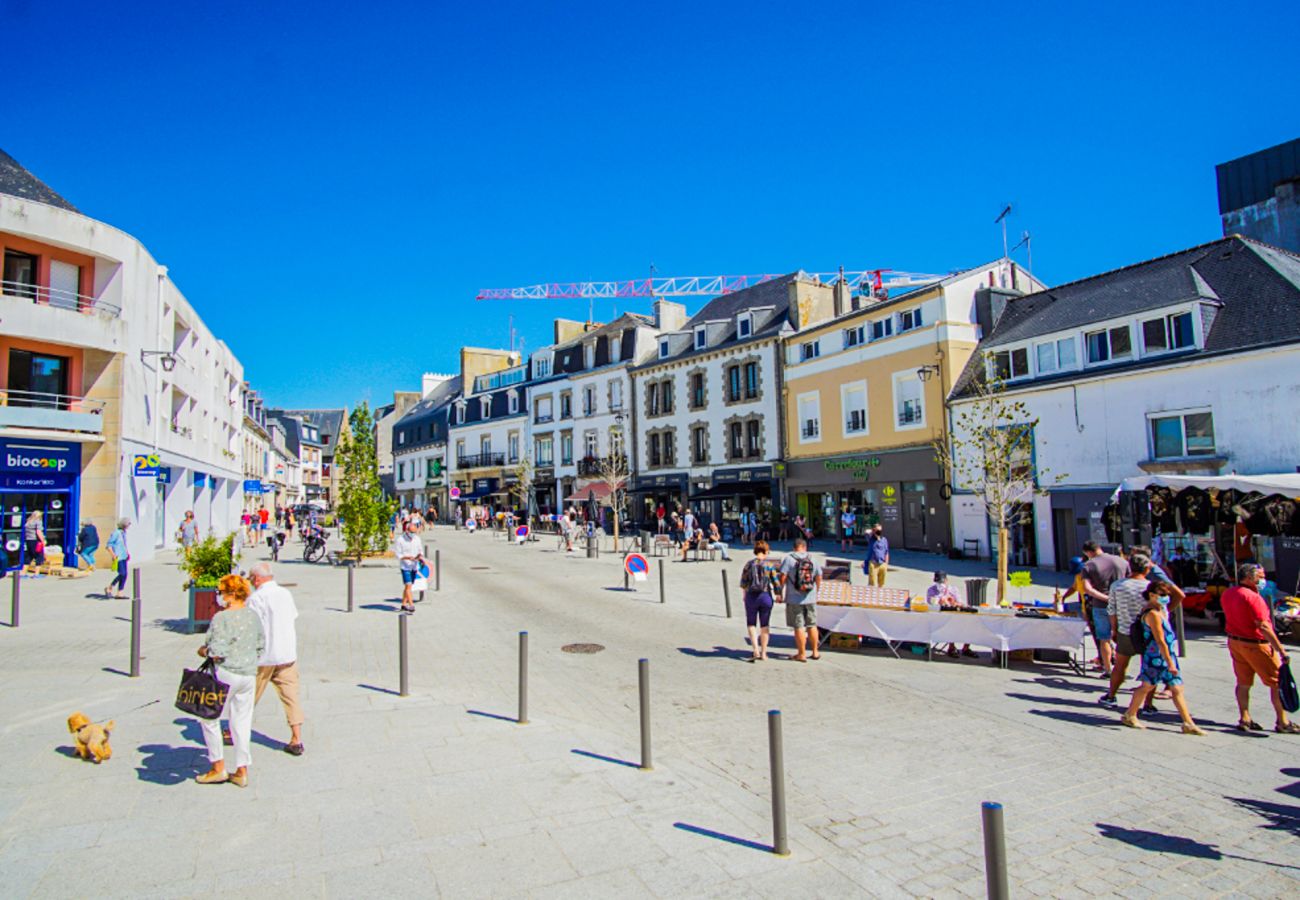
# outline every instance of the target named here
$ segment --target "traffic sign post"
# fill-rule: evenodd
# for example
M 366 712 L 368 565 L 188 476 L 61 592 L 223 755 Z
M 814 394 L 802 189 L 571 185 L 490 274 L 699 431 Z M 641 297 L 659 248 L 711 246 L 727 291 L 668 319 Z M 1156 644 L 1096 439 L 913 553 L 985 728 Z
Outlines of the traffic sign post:
M 530 528 L 526 525 L 520 525 L 514 532 L 517 544 L 522 546 L 527 539 L 530 533 Z
M 646 581 L 648 577 L 649 565 L 647 558 L 639 553 L 629 553 L 624 560 L 624 567 L 625 571 L 634 581 L 641 582 Z

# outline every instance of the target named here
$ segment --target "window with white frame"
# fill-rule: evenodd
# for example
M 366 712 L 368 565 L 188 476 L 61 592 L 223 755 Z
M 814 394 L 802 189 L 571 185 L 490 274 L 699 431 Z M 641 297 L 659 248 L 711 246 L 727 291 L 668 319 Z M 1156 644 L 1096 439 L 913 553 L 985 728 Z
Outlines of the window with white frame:
M 1028 348 L 1021 348 L 992 352 L 992 375 L 1001 380 L 1011 380 L 1030 376 Z
M 694 349 L 699 350 L 704 349 L 707 345 L 707 326 L 701 325 L 695 328 L 694 333 Z
M 561 436 L 561 463 L 565 465 L 573 464 L 573 437 L 571 432 L 563 432 Z
M 610 409 L 615 411 L 623 409 L 623 384 L 621 380 L 616 379 L 610 382 Z
M 519 463 L 520 436 L 518 431 L 511 431 L 508 435 L 508 463 Z
M 596 411 L 596 388 L 592 385 L 584 386 L 583 393 L 583 416 L 593 416 Z
M 819 357 L 820 353 L 819 340 L 805 342 L 800 345 L 800 361 L 807 361 Z
M 894 374 L 893 379 L 896 430 L 904 430 L 925 427 L 925 414 L 922 384 L 913 370 Z
M 535 442 L 536 456 L 536 464 L 540 466 L 549 466 L 553 464 L 553 436 L 549 435 L 537 437 Z
M 670 354 L 670 341 L 666 338 L 659 340 L 658 355 L 660 359 L 667 358 Z
M 572 418 L 572 394 L 568 390 L 559 394 L 560 406 L 560 419 Z
M 455 452 L 458 465 L 461 465 L 466 455 L 466 444 L 464 439 L 456 440 L 455 447 Z
M 1132 354 L 1132 344 L 1130 327 L 1126 324 L 1084 334 L 1087 351 L 1087 362 L 1093 364 L 1130 358 Z
M 466 420 L 467 408 L 464 403 L 459 403 L 455 408 L 455 418 L 456 424 L 464 424 Z
M 708 461 L 707 446 L 707 430 L 706 426 L 700 425 L 691 427 L 691 432 L 692 462 L 696 464 L 703 464 Z
M 841 404 L 844 416 L 843 433 L 846 437 L 853 435 L 864 434 L 868 432 L 867 410 L 867 389 L 865 380 L 841 385 Z
M 591 341 L 584 344 L 584 368 L 589 370 L 595 367 L 595 342 Z
M 621 351 L 621 333 L 608 337 L 609 353 L 609 358 L 611 363 L 616 363 L 620 361 Z
M 922 317 L 921 308 L 917 308 L 903 311 L 898 314 L 898 332 L 901 333 L 915 329 L 922 325 Z
M 535 412 L 534 416 L 535 422 L 541 423 L 552 421 L 553 413 L 553 395 L 546 395 L 535 398 Z
M 1214 455 L 1216 451 L 1212 415 L 1209 410 L 1191 412 L 1149 414 L 1152 459 L 1166 459 Z
M 737 334 L 739 338 L 747 338 L 752 335 L 753 325 L 752 313 L 740 313 L 737 318 Z
M 1192 314 L 1185 312 L 1143 321 L 1141 325 L 1144 354 L 1155 354 L 1193 347 L 1195 343 Z
M 491 401 L 489 397 L 484 397 L 480 399 L 480 419 L 486 419 L 490 418 L 491 410 Z
M 397 481 L 406 481 L 406 471 L 405 462 L 398 462 L 398 470 Z
M 544 378 L 549 376 L 551 371 L 551 361 L 549 357 L 540 357 L 534 360 L 534 378 Z
M 865 342 L 865 326 L 858 326 L 843 331 L 843 345 L 845 349 L 860 345 Z
M 1077 349 L 1074 337 L 1069 337 L 1037 344 L 1035 349 L 1038 374 L 1049 374 L 1054 372 L 1074 369 L 1077 365 Z
M 515 414 L 519 412 L 519 397 L 517 393 L 512 391 L 508 396 L 508 408 L 510 414 Z
M 810 443 L 820 441 L 820 399 L 819 392 L 810 392 L 797 396 L 797 415 L 800 443 Z
M 598 442 L 598 432 L 595 430 L 589 430 L 584 432 L 584 457 L 593 459 L 599 457 Z
M 482 435 L 480 438 L 480 455 L 485 456 L 490 455 L 492 451 L 492 443 L 490 435 Z
M 879 340 L 893 335 L 893 322 L 892 317 L 871 322 L 871 341 Z
M 404 431 L 398 431 L 398 444 L 400 445 L 405 444 L 406 432 Z

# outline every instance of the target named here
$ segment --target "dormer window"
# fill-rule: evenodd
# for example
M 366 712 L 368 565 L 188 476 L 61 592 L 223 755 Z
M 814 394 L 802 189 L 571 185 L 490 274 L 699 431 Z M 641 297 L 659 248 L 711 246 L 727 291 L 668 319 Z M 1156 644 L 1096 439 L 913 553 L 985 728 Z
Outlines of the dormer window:
M 455 406 L 455 418 L 456 424 L 464 424 L 466 420 L 467 407 L 462 403 Z
M 664 338 L 659 341 L 658 355 L 660 359 L 667 358 L 670 354 L 670 341 L 666 338 Z
M 513 391 L 508 394 L 508 408 L 510 414 L 515 414 L 519 412 L 519 394 Z
M 590 369 L 594 368 L 595 354 L 595 342 L 588 342 L 584 344 L 584 360 L 586 369 Z
M 1191 313 L 1186 312 L 1142 321 L 1143 350 L 1144 354 L 1155 354 L 1193 347 L 1195 343 L 1193 324 Z
M 921 310 L 919 307 L 914 309 L 904 311 L 898 314 L 898 332 L 901 333 L 916 329 L 922 325 L 922 319 Z
M 694 333 L 694 348 L 697 350 L 705 349 L 707 345 L 707 325 L 696 326 Z
M 1008 351 L 997 351 L 993 353 L 992 362 L 992 371 L 994 376 L 1001 380 L 1010 380 L 1026 377 L 1030 374 L 1029 367 L 1029 357 L 1027 348 L 1018 348 Z
M 880 320 L 871 323 L 871 341 L 879 340 L 893 335 L 893 320 L 888 318 Z
M 819 357 L 820 353 L 820 346 L 818 340 L 805 342 L 800 345 L 800 361 L 807 361 Z
M 739 315 L 737 319 L 737 334 L 739 338 L 747 338 L 751 336 L 753 331 L 753 318 L 752 313 L 745 312 Z
M 485 420 L 490 418 L 491 404 L 490 398 L 486 397 L 480 399 L 480 418 Z
M 621 351 L 621 334 L 617 334 L 609 337 L 609 354 L 611 363 L 616 363 L 620 361 Z
M 857 327 L 846 329 L 843 333 L 843 345 L 845 349 L 860 345 L 864 343 L 865 333 L 865 326 L 857 326 Z
M 1129 359 L 1132 354 L 1132 343 L 1129 325 L 1124 325 L 1084 334 L 1087 350 L 1087 362 L 1092 364 Z

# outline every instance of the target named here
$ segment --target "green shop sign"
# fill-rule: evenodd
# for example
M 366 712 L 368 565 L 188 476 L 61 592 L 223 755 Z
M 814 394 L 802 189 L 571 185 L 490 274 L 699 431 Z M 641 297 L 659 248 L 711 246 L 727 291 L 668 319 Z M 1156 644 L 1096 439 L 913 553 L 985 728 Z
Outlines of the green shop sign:
M 848 471 L 853 478 L 864 481 L 869 479 L 870 469 L 878 467 L 882 464 L 879 457 L 861 457 L 848 459 L 828 460 L 824 461 L 824 468 L 828 471 Z

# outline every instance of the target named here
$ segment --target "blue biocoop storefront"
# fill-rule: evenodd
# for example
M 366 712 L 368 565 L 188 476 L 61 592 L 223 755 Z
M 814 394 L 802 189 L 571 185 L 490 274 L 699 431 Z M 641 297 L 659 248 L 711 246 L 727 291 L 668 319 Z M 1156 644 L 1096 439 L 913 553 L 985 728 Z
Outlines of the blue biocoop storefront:
M 81 472 L 81 444 L 5 438 L 0 441 L 0 540 L 5 567 L 12 570 L 25 564 L 28 555 L 24 537 L 24 526 L 32 512 L 40 512 L 46 547 L 61 547 L 69 557 L 75 544 L 79 515 L 79 480 Z

